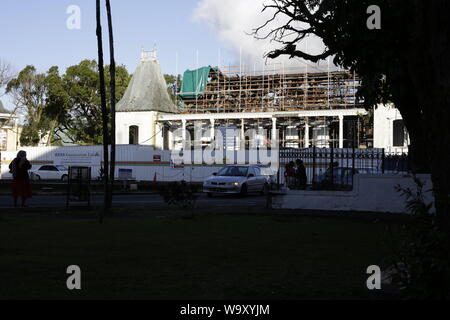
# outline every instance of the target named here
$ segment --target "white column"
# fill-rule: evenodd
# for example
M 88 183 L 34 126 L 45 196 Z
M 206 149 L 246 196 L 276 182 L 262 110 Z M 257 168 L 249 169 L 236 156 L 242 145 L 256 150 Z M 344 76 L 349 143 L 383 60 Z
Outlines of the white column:
M 305 148 L 309 148 L 310 147 L 309 134 L 309 128 L 310 130 L 309 121 L 307 117 L 305 120 L 305 131 L 304 142 L 304 146 Z
M 277 120 L 276 118 L 272 118 L 272 138 L 271 136 L 272 141 L 275 141 L 278 145 L 277 132 L 276 126 L 277 124 Z
M 210 132 L 210 136 L 212 142 L 215 138 L 215 119 L 210 119 L 210 127 L 211 125 Z
M 168 129 L 167 135 L 168 133 L 168 144 L 169 150 L 174 150 L 174 144 L 173 131 L 169 130 Z
M 182 119 L 182 146 L 183 150 L 186 149 L 186 134 L 187 136 L 186 127 L 186 119 Z
M 241 150 L 245 150 L 245 124 L 244 119 L 241 119 L 240 136 L 240 148 Z
M 343 123 L 344 117 L 345 116 L 341 115 L 339 117 L 339 148 L 343 148 L 344 143 L 344 137 L 343 139 L 344 134 Z

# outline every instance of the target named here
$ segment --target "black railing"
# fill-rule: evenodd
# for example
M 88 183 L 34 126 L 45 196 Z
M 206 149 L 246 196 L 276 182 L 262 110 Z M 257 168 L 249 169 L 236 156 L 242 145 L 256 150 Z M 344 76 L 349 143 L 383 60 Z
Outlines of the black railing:
M 277 175 L 278 181 L 277 186 L 287 186 L 292 189 L 301 189 L 305 188 L 304 183 L 300 183 L 300 179 L 301 174 L 298 169 L 302 164 L 298 165 L 301 160 L 303 164 L 306 175 L 306 188 L 314 189 L 335 190 L 347 190 L 353 188 L 353 176 L 356 174 L 370 174 L 407 173 L 410 169 L 408 155 L 400 153 L 396 154 L 392 153 L 386 153 L 384 149 L 366 149 L 346 148 L 342 149 L 330 148 L 319 148 L 314 147 L 306 149 L 286 149 L 280 150 L 279 158 L 280 169 Z

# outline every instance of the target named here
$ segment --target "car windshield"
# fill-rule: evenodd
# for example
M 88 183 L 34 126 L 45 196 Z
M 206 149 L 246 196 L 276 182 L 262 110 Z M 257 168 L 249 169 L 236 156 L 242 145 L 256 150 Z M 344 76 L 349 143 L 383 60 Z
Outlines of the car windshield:
M 220 170 L 217 175 L 218 176 L 247 176 L 248 168 L 249 167 L 239 166 L 233 166 L 231 167 L 225 167 Z
M 65 167 L 61 165 L 56 165 L 58 166 L 54 166 L 60 171 L 66 171 L 69 170 Z
M 267 176 L 274 175 L 274 173 L 270 167 L 260 167 L 261 175 Z

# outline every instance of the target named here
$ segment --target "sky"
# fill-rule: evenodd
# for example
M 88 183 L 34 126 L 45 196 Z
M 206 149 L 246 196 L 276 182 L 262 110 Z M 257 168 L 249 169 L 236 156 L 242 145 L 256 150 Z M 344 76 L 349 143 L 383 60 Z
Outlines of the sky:
M 131 74 L 139 61 L 141 48 L 151 50 L 156 47 L 160 64 L 163 72 L 173 74 L 205 65 L 226 65 L 236 65 L 241 61 L 249 64 L 264 63 L 263 55 L 275 47 L 273 43 L 255 40 L 249 33 L 255 28 L 266 21 L 270 13 L 261 14 L 264 0 L 174 0 L 170 1 L 142 0 L 111 0 L 115 38 L 115 58 L 117 63 L 125 66 Z M 27 65 L 34 65 L 39 72 L 45 72 L 52 66 L 57 65 L 62 72 L 69 66 L 77 64 L 84 59 L 97 59 L 97 43 L 95 31 L 95 0 L 17 0 L 3 1 L 0 7 L 0 29 L 2 33 L 0 40 L 0 59 L 10 63 L 17 72 Z M 72 4 L 80 7 L 80 29 L 69 30 L 67 23 L 71 16 L 67 10 Z M 103 30 L 105 61 L 109 61 L 106 15 L 103 15 Z M 310 51 L 321 51 L 321 43 L 312 39 L 309 45 Z M 2 99 L 7 107 L 11 108 L 11 103 L 5 95 Z M 285 63 L 300 63 L 290 61 Z

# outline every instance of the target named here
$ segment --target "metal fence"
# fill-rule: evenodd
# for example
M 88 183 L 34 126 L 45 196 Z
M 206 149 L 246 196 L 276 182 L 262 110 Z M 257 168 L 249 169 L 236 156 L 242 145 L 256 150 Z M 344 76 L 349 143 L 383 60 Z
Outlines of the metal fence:
M 305 167 L 307 188 L 328 190 L 343 189 L 351 189 L 353 186 L 353 176 L 356 174 L 377 174 L 400 173 L 407 173 L 410 169 L 408 156 L 403 153 L 386 153 L 384 149 L 375 148 L 371 149 L 366 149 L 346 148 L 342 149 L 330 148 L 319 148 L 314 147 L 306 149 L 284 149 L 279 151 L 279 161 L 280 167 L 277 177 L 277 184 L 279 188 L 284 185 L 292 189 L 301 189 L 306 187 L 299 182 L 299 177 L 297 167 L 297 162 L 302 161 Z

